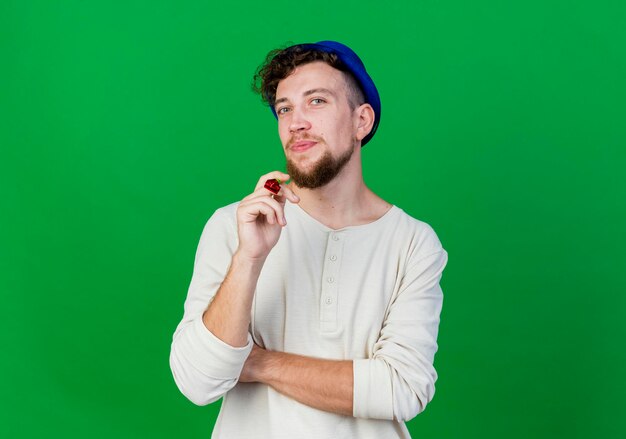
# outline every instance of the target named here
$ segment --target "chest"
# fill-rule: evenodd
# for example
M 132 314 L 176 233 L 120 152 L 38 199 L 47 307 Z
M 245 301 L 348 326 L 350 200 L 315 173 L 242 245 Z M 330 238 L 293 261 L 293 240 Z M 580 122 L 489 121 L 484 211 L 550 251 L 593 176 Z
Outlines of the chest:
M 268 349 L 326 358 L 343 359 L 369 357 L 378 338 L 389 306 L 399 286 L 403 265 L 402 252 L 390 248 L 389 243 L 377 242 L 376 237 L 365 238 L 339 232 L 321 236 L 311 236 L 306 239 L 281 239 L 268 258 L 258 282 L 252 309 L 252 332 L 256 342 Z

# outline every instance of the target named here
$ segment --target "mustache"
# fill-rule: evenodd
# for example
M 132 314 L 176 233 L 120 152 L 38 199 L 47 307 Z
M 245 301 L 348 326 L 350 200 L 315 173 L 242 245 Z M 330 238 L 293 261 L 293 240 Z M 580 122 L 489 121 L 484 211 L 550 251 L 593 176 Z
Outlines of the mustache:
M 294 137 L 290 138 L 286 145 L 287 149 L 291 148 L 294 143 L 302 141 L 312 141 L 320 143 L 324 141 L 322 137 L 317 136 L 313 136 L 307 135 L 309 136 L 302 136 Z

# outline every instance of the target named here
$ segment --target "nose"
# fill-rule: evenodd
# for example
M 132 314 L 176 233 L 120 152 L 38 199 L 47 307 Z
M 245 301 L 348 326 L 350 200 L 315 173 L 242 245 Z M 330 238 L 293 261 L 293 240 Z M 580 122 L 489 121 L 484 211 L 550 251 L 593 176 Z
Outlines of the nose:
M 307 118 L 305 113 L 301 110 L 294 108 L 291 113 L 291 116 L 289 124 L 289 128 L 290 132 L 294 132 L 303 131 L 310 129 L 311 125 L 308 118 Z

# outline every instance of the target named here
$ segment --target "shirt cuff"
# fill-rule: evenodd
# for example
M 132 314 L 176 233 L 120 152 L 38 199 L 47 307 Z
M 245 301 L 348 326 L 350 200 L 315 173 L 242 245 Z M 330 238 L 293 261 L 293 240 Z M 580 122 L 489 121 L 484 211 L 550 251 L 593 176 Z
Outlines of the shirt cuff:
M 353 416 L 357 418 L 384 419 L 393 420 L 393 407 L 391 378 L 389 367 L 383 360 L 377 359 L 355 359 L 353 363 L 354 384 L 353 391 Z
M 242 347 L 234 347 L 226 343 L 218 338 L 207 329 L 203 322 L 202 317 L 199 317 L 191 323 L 189 330 L 185 334 L 181 334 L 185 339 L 181 346 L 184 351 L 187 358 L 191 358 L 195 366 L 208 376 L 221 379 L 238 379 L 244 364 L 252 348 L 252 336 L 248 333 L 246 346 Z

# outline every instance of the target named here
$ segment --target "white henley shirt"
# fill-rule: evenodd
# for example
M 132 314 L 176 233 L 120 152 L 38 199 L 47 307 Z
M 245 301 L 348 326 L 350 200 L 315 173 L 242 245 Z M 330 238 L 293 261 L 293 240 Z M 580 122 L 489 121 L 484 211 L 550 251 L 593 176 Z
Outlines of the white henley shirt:
M 287 222 L 276 245 L 269 254 L 259 277 L 252 307 L 248 341 L 245 347 L 232 347 L 214 336 L 203 324 L 202 315 L 223 281 L 238 243 L 236 216 L 237 202 L 217 210 L 204 226 L 196 253 L 193 273 L 184 307 L 184 316 L 174 332 L 169 363 L 176 383 L 182 393 L 196 405 L 205 405 L 224 397 L 212 437 L 217 439 L 260 438 L 352 438 L 356 439 L 411 438 L 404 422 L 419 414 L 433 398 L 437 374 L 433 366 L 443 294 L 439 283 L 448 257 L 433 229 L 426 223 L 413 218 L 395 205 L 378 220 L 367 224 L 334 230 L 317 221 L 297 205 L 287 202 L 285 208 Z M 352 360 L 354 377 L 353 416 L 345 416 L 312 408 L 279 393 L 269 386 L 261 383 L 239 383 L 238 379 L 253 342 L 266 349 L 332 360 Z

